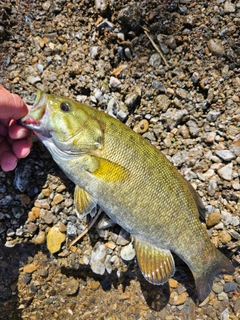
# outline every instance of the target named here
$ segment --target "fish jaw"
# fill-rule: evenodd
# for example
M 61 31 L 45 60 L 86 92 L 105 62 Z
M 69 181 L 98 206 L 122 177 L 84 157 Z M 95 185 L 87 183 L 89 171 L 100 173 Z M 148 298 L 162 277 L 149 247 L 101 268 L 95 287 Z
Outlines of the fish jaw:
M 20 124 L 29 129 L 33 131 L 36 136 L 41 140 L 43 140 L 43 137 L 48 138 L 52 137 L 49 130 L 47 124 L 49 116 L 48 115 L 47 101 L 46 94 L 38 90 L 36 99 L 33 106 L 29 106 L 29 112 L 25 117 L 18 121 Z

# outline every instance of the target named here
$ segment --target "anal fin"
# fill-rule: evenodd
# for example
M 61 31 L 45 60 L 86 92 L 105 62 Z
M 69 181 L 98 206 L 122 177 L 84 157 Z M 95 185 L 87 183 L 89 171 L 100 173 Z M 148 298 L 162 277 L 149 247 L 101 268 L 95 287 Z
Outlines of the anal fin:
M 161 285 L 168 281 L 168 280 L 175 272 L 175 265 L 174 260 L 170 251 L 162 248 L 156 247 L 148 243 L 141 240 L 135 238 L 134 245 L 139 266 L 142 273 L 146 280 L 155 285 Z
M 87 192 L 83 189 L 76 185 L 74 193 L 74 201 L 75 207 L 79 214 L 88 215 L 86 214 L 90 213 L 93 208 L 97 205 L 97 201 Z

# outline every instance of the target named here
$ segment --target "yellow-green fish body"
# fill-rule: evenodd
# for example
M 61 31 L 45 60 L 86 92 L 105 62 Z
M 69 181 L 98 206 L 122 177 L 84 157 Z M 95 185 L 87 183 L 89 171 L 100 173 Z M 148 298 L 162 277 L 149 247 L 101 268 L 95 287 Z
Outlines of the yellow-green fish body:
M 199 212 L 204 211 L 202 203 L 194 189 L 182 176 L 163 154 L 129 128 L 114 118 L 105 113 L 63 97 L 39 93 L 35 104 L 28 116 L 23 119 L 22 123 L 33 130 L 46 146 L 51 153 L 53 158 L 71 180 L 76 184 L 75 199 L 77 209 L 82 212 L 87 212 L 97 203 L 112 219 L 133 235 L 136 253 L 140 268 L 145 278 L 155 284 L 163 284 L 175 273 L 175 267 L 171 252 L 177 254 L 189 267 L 193 274 L 200 301 L 204 300 L 211 291 L 214 276 L 223 273 L 231 273 L 235 271 L 227 258 L 216 249 L 210 240 L 206 231 L 199 220 Z

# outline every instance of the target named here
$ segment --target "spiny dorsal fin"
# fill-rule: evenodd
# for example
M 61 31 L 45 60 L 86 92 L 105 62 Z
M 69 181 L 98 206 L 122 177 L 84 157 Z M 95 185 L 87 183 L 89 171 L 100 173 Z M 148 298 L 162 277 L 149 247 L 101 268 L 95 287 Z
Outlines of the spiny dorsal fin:
M 76 185 L 74 193 L 74 201 L 75 207 L 79 214 L 83 214 L 85 215 L 91 212 L 92 209 L 97 205 L 97 201 L 88 193 L 83 189 Z
M 135 237 L 134 245 L 138 262 L 142 273 L 147 281 L 156 285 L 164 284 L 175 272 L 175 267 L 174 260 L 170 251 L 168 250 L 159 248 L 152 245 L 136 238 Z

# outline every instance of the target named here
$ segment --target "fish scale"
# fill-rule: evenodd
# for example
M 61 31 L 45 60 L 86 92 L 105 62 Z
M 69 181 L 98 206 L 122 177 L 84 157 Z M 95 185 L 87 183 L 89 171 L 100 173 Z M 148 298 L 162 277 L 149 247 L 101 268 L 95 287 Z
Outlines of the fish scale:
M 204 207 L 197 193 L 163 154 L 140 136 L 119 121 L 103 112 L 66 98 L 39 92 L 35 104 L 21 123 L 32 130 L 47 147 L 53 158 L 66 174 L 76 185 L 74 197 L 77 210 L 86 215 L 96 203 L 117 223 L 132 234 L 137 258 L 140 268 L 145 278 L 150 282 L 157 285 L 165 283 L 175 272 L 175 265 L 171 252 L 177 254 L 189 267 L 194 277 L 199 300 L 203 301 L 210 293 L 214 277 L 222 273 L 234 273 L 234 268 L 226 257 L 216 249 L 210 240 L 206 231 L 199 220 L 199 214 L 203 215 Z

